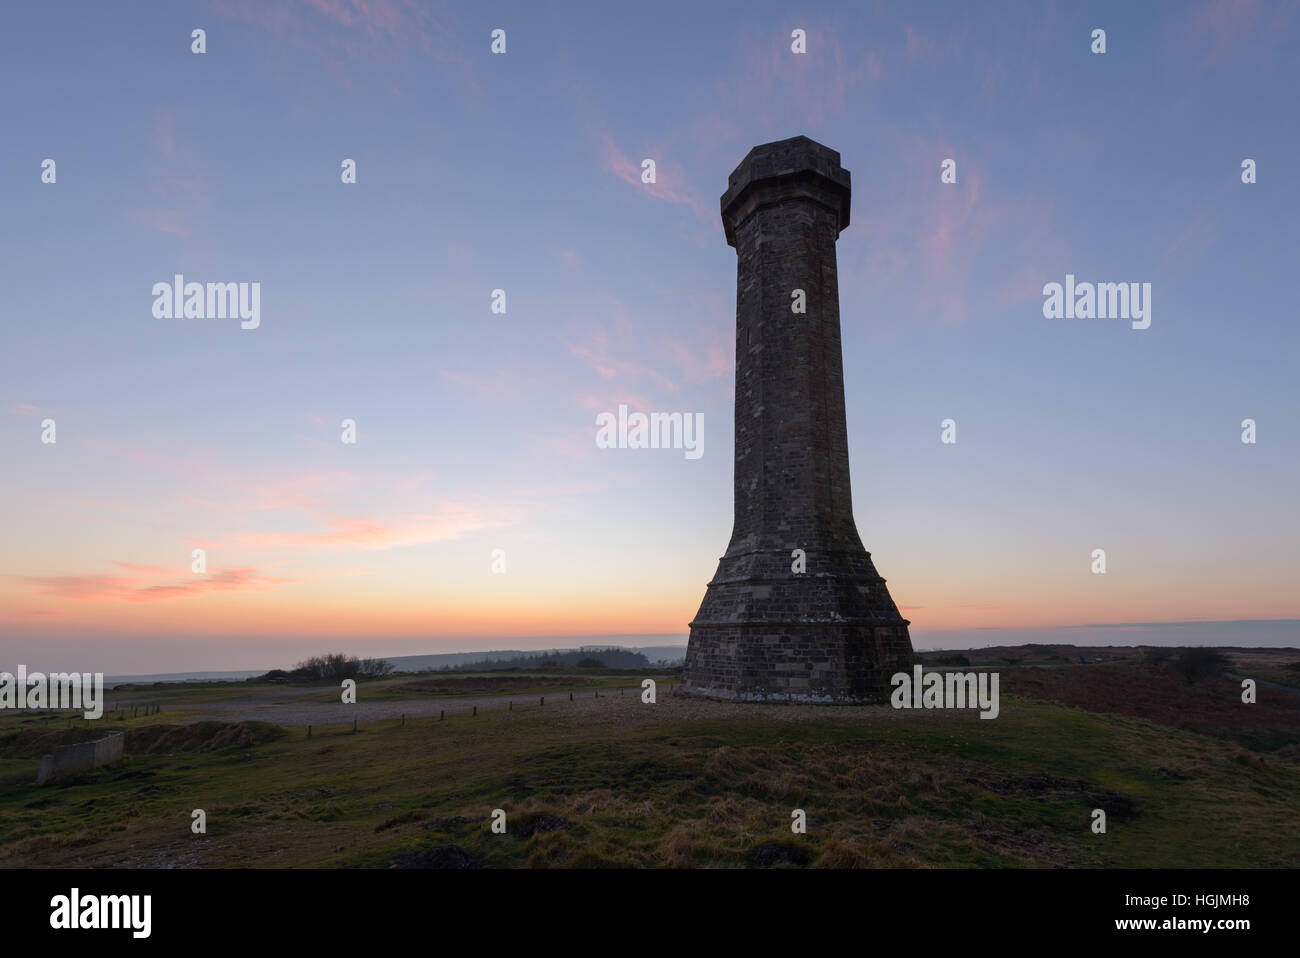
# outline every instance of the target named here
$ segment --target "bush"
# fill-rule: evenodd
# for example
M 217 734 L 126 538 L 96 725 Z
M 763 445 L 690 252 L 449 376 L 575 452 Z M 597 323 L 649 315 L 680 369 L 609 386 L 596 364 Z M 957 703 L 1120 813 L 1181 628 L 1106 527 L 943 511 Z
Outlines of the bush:
M 1227 657 L 1214 649 L 1206 648 L 1185 649 L 1174 663 L 1175 671 L 1190 684 L 1204 679 L 1218 676 L 1228 667 L 1229 661 Z
M 299 663 L 290 674 L 293 678 L 305 680 L 335 682 L 347 679 L 379 678 L 393 671 L 394 667 L 384 659 L 361 659 L 354 656 L 332 653 L 309 658 Z

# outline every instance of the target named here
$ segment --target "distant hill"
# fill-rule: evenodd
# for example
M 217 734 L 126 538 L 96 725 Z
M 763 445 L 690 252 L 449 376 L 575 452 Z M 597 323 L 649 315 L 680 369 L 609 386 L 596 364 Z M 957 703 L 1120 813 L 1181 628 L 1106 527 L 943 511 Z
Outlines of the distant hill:
M 606 643 L 598 645 L 583 645 L 530 650 L 501 650 L 384 657 L 397 671 L 410 672 L 462 667 L 480 663 L 500 662 L 549 654 L 612 649 L 619 649 L 642 654 L 653 665 L 680 665 L 685 659 L 686 645 L 633 646 Z M 111 675 L 105 677 L 105 687 L 110 688 L 120 685 L 151 685 L 158 682 L 209 682 L 248 679 L 266 674 L 267 669 L 190 672 L 138 675 Z
M 409 656 L 391 656 L 385 658 L 399 671 L 418 671 L 448 668 L 461 668 L 473 665 L 503 663 L 515 660 L 532 659 L 540 656 L 611 649 L 618 649 L 642 654 L 652 664 L 666 663 L 672 665 L 681 664 L 685 659 L 686 645 L 634 647 L 603 644 L 574 647 L 531 650 L 494 650 L 479 652 L 451 653 Z
M 113 688 L 120 685 L 151 685 L 157 682 L 210 682 L 247 679 L 265 674 L 266 669 L 259 670 L 225 671 L 214 671 L 141 675 L 114 675 L 106 676 L 104 682 L 106 688 Z

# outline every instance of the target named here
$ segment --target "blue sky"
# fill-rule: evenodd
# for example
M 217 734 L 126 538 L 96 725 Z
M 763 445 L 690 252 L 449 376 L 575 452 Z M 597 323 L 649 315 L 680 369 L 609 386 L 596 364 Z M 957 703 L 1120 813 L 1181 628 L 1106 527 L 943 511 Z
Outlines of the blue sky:
M 853 219 L 838 245 L 853 492 L 859 529 L 922 647 L 1005 629 L 1058 630 L 1093 623 L 1297 619 L 1297 313 L 1292 283 L 1299 257 L 1297 3 L 1059 4 L 410 4 L 396 0 L 224 1 L 199 4 L 51 4 L 14 7 L 0 36 L 7 311 L 0 346 L 1 521 L 0 635 L 16 656 L 82 656 L 114 671 L 225 668 L 314 653 L 325 639 L 369 655 L 491 647 L 501 638 L 684 632 L 730 533 L 735 255 L 722 238 L 717 202 L 730 172 L 753 145 L 803 133 L 837 150 L 853 177 Z M 595 416 L 618 407 L 704 414 L 706 454 L 595 448 Z M 197 281 L 262 283 L 261 323 L 153 318 L 151 286 L 178 273 Z M 1152 323 L 1044 319 L 1042 287 L 1070 273 L 1082 281 L 1152 283 Z M 189 557 L 200 546 L 218 575 L 196 583 Z M 1092 549 L 1107 549 L 1108 575 L 1090 573 Z M 339 443 L 341 419 L 357 421 L 358 443 Z M 958 443 L 939 443 L 942 419 L 956 419 Z M 940 184 L 940 162 L 956 159 L 958 183 Z M 340 183 L 342 159 L 357 161 L 357 184 Z M 489 52 L 492 29 L 506 29 L 507 53 Z M 488 310 L 494 288 L 507 290 L 506 315 Z M 43 419 L 57 421 L 58 443 L 39 442 Z M 1258 421 L 1258 443 L 1239 441 L 1246 417 Z M 807 30 L 807 54 L 790 52 L 793 29 Z M 1106 29 L 1107 53 L 1090 52 L 1092 29 Z M 1240 182 L 1245 157 L 1258 162 L 1258 183 Z M 206 29 L 207 53 L 191 53 L 192 29 Z M 488 568 L 494 548 L 509 556 L 504 576 Z M 639 181 L 645 157 L 656 159 L 657 183 Z M 57 183 L 40 182 L 44 158 L 57 161 Z

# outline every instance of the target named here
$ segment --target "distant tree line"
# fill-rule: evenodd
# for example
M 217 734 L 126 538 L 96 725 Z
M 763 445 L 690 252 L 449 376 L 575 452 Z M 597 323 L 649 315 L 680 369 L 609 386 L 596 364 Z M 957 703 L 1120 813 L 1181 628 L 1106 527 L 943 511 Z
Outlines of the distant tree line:
M 642 653 L 620 648 L 546 652 L 535 655 L 462 664 L 443 668 L 450 671 L 461 670 L 481 671 L 485 670 L 571 668 L 642 669 L 651 668 L 651 661 Z
M 383 659 L 363 658 L 335 653 L 329 653 L 308 658 L 300 662 L 291 670 L 273 670 L 252 680 L 278 682 L 308 681 L 337 682 L 346 679 L 362 679 L 379 678 L 394 671 L 392 664 Z

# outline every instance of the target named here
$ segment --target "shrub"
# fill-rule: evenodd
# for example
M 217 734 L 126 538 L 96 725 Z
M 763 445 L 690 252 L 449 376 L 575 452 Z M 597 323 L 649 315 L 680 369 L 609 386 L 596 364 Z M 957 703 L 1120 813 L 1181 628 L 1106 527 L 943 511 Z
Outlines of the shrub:
M 311 657 L 297 664 L 291 674 L 294 678 L 318 681 L 338 682 L 345 679 L 378 678 L 393 671 L 394 667 L 384 659 L 365 659 L 334 653 Z
M 1208 648 L 1191 648 L 1183 651 L 1174 664 L 1175 671 L 1190 684 L 1201 680 L 1219 675 L 1229 664 L 1228 658 L 1218 651 Z

